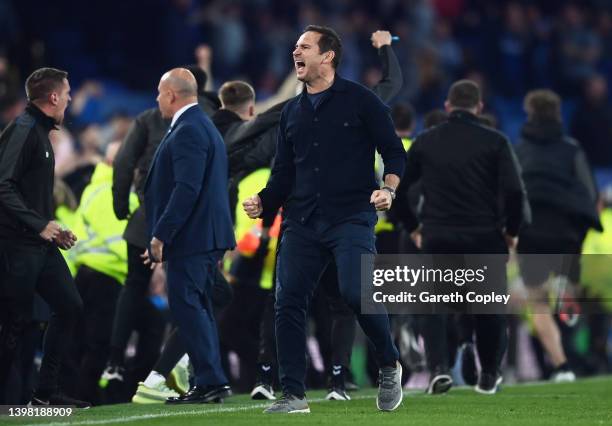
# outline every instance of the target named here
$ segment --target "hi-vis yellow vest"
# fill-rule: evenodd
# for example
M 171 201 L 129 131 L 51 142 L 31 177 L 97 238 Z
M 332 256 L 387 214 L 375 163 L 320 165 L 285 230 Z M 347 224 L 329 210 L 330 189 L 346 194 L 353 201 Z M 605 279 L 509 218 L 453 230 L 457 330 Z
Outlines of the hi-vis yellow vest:
M 377 212 L 378 216 L 378 221 L 375 227 L 375 233 L 377 234 L 381 232 L 392 232 L 394 229 L 394 225 L 390 222 L 388 220 L 385 212 Z M 378 152 L 376 152 L 375 168 L 375 172 L 378 180 L 379 185 L 381 188 L 383 183 L 382 179 L 383 167 L 384 167 L 382 158 Z M 413 141 L 409 138 L 405 137 L 401 139 L 405 151 L 407 152 L 411 145 Z
M 55 216 L 57 221 L 63 228 L 72 230 L 74 233 L 74 227 L 76 212 L 71 210 L 67 206 L 62 205 L 57 208 L 55 212 Z M 72 277 L 76 277 L 77 267 L 74 262 L 73 256 L 70 255 L 70 250 L 64 250 L 60 249 L 60 252 L 64 258 L 71 273 Z
M 583 248 L 581 260 L 581 283 L 587 290 L 590 296 L 594 297 L 601 298 L 602 302 L 609 312 L 612 312 L 612 209 L 607 208 L 601 213 L 600 217 L 604 232 L 598 232 L 590 229 L 583 244 Z
M 235 236 L 237 243 L 237 251 L 243 256 L 248 257 L 252 257 L 259 246 L 263 219 L 251 219 L 247 216 L 242 207 L 242 203 L 251 196 L 258 193 L 265 187 L 271 172 L 270 168 L 262 168 L 251 173 L 241 180 L 238 186 L 238 202 L 236 207 Z M 266 257 L 260 283 L 259 284 L 262 289 L 271 289 L 272 285 L 273 273 L 275 265 L 275 255 L 281 221 L 281 216 L 278 214 L 269 232 L 270 238 L 267 257 Z
M 85 189 L 82 195 L 80 204 L 76 212 L 73 231 L 78 239 L 76 245 L 69 251 L 69 255 L 77 266 L 84 265 L 99 272 L 112 277 L 123 285 L 127 274 L 127 245 L 123 237 L 123 233 L 127 224 L 127 220 L 117 220 L 113 210 L 112 185 L 113 168 L 106 164 L 100 162 L 96 167 L 90 183 Z M 133 192 L 130 196 L 130 212 L 135 211 L 138 206 L 138 198 Z

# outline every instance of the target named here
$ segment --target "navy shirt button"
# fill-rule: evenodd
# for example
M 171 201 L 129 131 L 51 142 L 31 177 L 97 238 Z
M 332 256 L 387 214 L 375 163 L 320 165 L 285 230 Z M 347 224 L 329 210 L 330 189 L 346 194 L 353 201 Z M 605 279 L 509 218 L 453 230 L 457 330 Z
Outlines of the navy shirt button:
M 300 220 L 303 224 L 305 222 L 305 218 L 303 217 L 301 217 Z
M 319 198 L 321 194 L 319 192 L 318 194 L 317 192 L 316 197 Z
M 318 142 L 314 142 L 313 145 L 313 146 L 318 147 L 319 145 L 319 143 Z
M 318 117 L 315 117 L 314 120 L 314 122 L 318 122 L 319 121 Z
M 319 168 L 317 167 L 315 167 L 314 170 L 315 172 L 319 172 Z
M 344 122 L 344 127 L 348 127 L 349 123 L 348 122 Z

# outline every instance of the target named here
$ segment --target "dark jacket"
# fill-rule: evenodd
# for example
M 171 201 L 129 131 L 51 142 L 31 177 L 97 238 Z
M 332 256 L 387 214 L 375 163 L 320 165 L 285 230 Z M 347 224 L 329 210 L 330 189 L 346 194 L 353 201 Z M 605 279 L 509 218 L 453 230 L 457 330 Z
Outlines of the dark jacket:
M 227 183 L 227 159 L 223 139 L 210 120 L 199 107 L 193 106 L 182 114 L 160 144 L 153 159 L 145 184 L 145 205 L 147 220 L 148 239 L 155 237 L 164 242 L 164 261 L 219 250 L 233 249 L 235 244 L 227 194 L 225 190 Z
M 402 87 L 403 81 L 403 77 L 400 65 L 391 45 L 385 45 L 378 49 L 378 53 L 382 67 L 382 78 L 378 84 L 374 87 L 372 89 L 383 102 L 388 103 L 394 96 L 398 94 Z
M 342 78 L 336 74 L 334 81 L 315 111 L 305 89 L 299 96 L 290 100 L 283 110 L 280 121 L 276 155 L 271 176 L 265 189 L 259 193 L 265 211 L 276 211 L 285 203 L 287 217 L 304 223 L 310 214 L 318 207 L 327 220 L 336 221 L 355 213 L 375 210 L 370 201 L 371 192 L 378 188 L 374 168 L 374 153 L 376 149 L 380 152 L 385 164 L 385 174 L 395 174 L 401 178 L 405 164 L 405 153 L 401 141 L 396 135 L 388 109 L 372 91 L 359 84 Z
M 235 213 L 238 200 L 238 186 L 241 180 L 252 172 L 261 168 L 271 167 L 276 148 L 276 142 L 281 111 L 287 101 L 276 105 L 249 121 L 244 121 L 235 113 L 226 109 L 220 109 L 213 115 L 212 120 L 224 139 L 227 151 L 229 174 L 228 190 L 232 219 L 235 223 Z
M 158 108 L 152 108 L 143 112 L 136 118 L 115 158 L 113 166 L 113 206 L 115 214 L 119 219 L 125 219 L 130 215 L 129 208 L 129 195 L 133 184 L 142 206 L 131 214 L 124 235 L 126 241 L 141 248 L 146 248 L 149 242 L 146 236 L 145 214 L 143 205 L 144 195 L 144 181 L 147 174 L 154 154 L 160 142 L 166 133 L 171 120 L 162 118 Z M 211 110 L 213 103 L 212 98 L 199 96 L 198 102 L 204 111 Z
M 506 229 L 507 234 L 516 236 L 524 219 L 529 220 L 529 209 L 518 163 L 508 140 L 502 133 L 480 124 L 477 117 L 466 111 L 453 111 L 447 121 L 420 134 L 409 149 L 405 176 L 401 186 L 402 197 L 413 183 L 421 179 L 424 202 L 421 218 L 424 228 L 439 228 L 466 231 L 482 231 Z M 401 213 L 407 230 L 412 231 L 417 228 L 419 222 L 411 208 Z
M 48 135 L 50 131 L 56 128 L 54 119 L 46 115 L 31 102 L 22 114 L 7 126 L 0 136 L 0 239 L 19 240 L 39 244 L 46 243 L 39 235 L 50 221 L 54 219 L 53 197 L 54 175 L 54 154 Z
M 550 210 L 552 216 L 569 226 L 585 229 L 589 227 L 602 230 L 596 208 L 597 198 L 597 190 L 585 154 L 576 141 L 567 136 L 559 122 L 551 121 L 547 122 L 527 122 L 522 129 L 521 138 L 516 150 L 522 169 L 522 176 L 525 183 L 530 204 L 533 210 L 534 218 L 542 216 L 542 210 Z M 551 232 L 562 233 L 565 229 L 557 229 L 560 225 L 552 228 Z M 532 227 L 541 227 L 535 222 Z M 541 226 L 547 227 L 548 223 Z

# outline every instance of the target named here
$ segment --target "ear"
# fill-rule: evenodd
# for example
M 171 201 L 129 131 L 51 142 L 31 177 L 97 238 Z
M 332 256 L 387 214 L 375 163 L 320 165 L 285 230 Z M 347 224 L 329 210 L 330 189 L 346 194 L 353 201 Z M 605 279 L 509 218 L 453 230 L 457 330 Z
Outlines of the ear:
M 335 52 L 333 50 L 329 50 L 331 51 L 326 52 L 322 63 L 331 64 L 332 64 L 333 60 L 335 56 Z
M 250 117 L 254 117 L 255 115 L 254 109 L 254 105 L 250 105 L 248 111 L 249 118 Z
M 479 102 L 477 106 L 477 115 L 480 115 L 482 112 L 484 108 L 484 106 L 483 102 Z
M 53 92 L 49 95 L 48 99 L 49 103 L 55 106 L 56 105 L 58 104 L 59 100 L 59 96 L 57 92 Z
M 445 110 L 448 113 L 452 112 L 451 111 L 451 105 L 449 101 L 447 99 L 444 104 Z

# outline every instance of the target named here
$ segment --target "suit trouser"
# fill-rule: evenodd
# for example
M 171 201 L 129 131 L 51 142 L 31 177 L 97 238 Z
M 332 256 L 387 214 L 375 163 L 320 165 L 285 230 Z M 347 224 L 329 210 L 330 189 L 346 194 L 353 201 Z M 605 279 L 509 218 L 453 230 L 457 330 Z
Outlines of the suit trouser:
M 212 306 L 211 296 L 217 262 L 223 257 L 221 251 L 189 256 L 185 258 L 169 259 L 166 264 L 168 295 L 170 311 L 179 334 L 186 348 L 194 369 L 194 384 L 201 386 L 215 386 L 222 385 L 228 382 L 221 365 L 217 327 Z
M 333 258 L 337 265 L 340 294 L 357 315 L 361 327 L 376 349 L 377 358 L 380 366 L 395 366 L 398 354 L 391 337 L 389 321 L 386 312 L 373 315 L 364 315 L 360 313 L 361 301 L 361 268 L 362 254 L 375 254 L 374 238 L 374 226 L 376 222 L 376 215 L 372 212 L 364 212 L 355 214 L 336 224 L 330 224 L 315 212 L 305 225 L 288 219 L 281 242 L 277 267 L 277 280 L 275 314 L 276 336 L 280 378 L 283 390 L 297 396 L 305 394 L 304 382 L 306 369 L 306 318 L 309 302 L 325 268 Z M 367 266 L 372 269 L 373 264 Z
M 507 254 L 507 247 L 500 231 L 466 231 L 432 228 L 423 228 L 423 253 L 440 254 L 492 254 L 499 255 L 496 261 L 488 266 L 488 280 L 494 280 L 487 285 L 493 288 L 506 289 L 506 266 L 502 256 Z M 496 375 L 507 348 L 508 337 L 506 316 L 502 314 L 474 314 L 473 319 L 473 325 L 476 336 L 476 345 L 483 372 Z M 446 370 L 450 367 L 449 362 L 453 357 L 449 355 L 449 346 L 453 346 L 448 334 L 453 335 L 459 330 L 449 333 L 448 327 L 458 327 L 454 320 L 451 325 L 447 313 L 422 315 L 420 324 L 425 343 L 427 362 L 430 370 L 438 369 Z
M 48 244 L 30 245 L 12 243 L 0 252 L 0 263 L 4 270 L 0 277 L 2 281 L 1 294 L 2 329 L 0 333 L 0 387 L 4 387 L 7 371 L 11 366 L 16 349 L 25 329 L 32 317 L 34 293 L 38 293 L 49 306 L 52 313 L 43 344 L 43 356 L 37 388 L 39 395 L 49 394 L 57 390 L 60 364 L 68 345 L 76 319 L 83 309 L 83 304 L 65 261 L 57 246 Z

